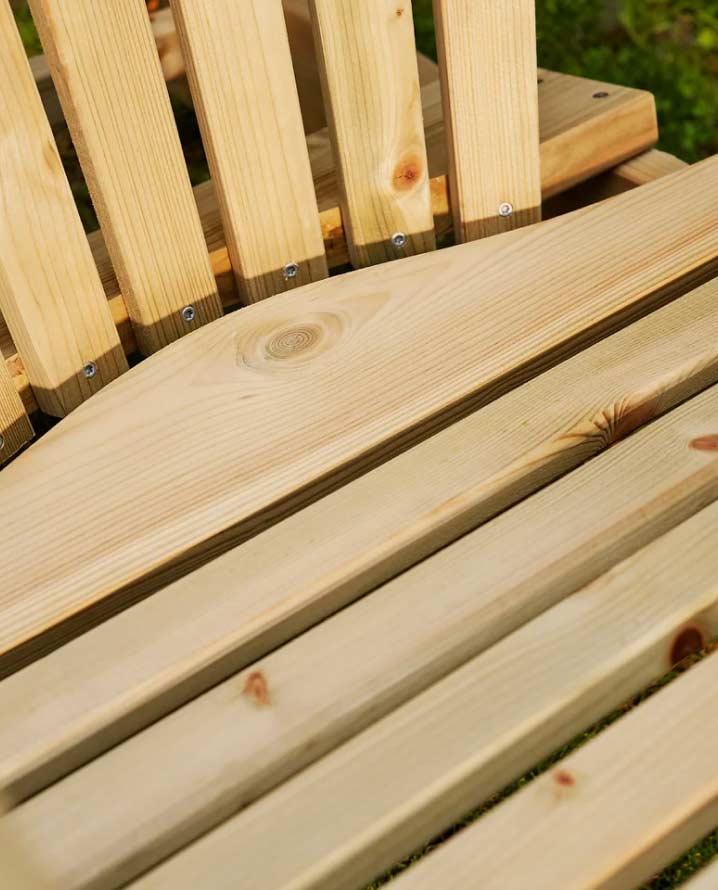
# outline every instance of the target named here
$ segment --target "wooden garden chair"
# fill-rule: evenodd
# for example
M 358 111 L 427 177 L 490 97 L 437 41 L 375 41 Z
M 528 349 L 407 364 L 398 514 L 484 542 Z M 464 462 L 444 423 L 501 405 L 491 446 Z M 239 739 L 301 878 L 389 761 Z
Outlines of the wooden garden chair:
M 154 35 L 143 0 L 30 0 L 47 57 L 27 64 L 7 0 L 0 0 L 0 346 L 0 454 L 7 464 L 0 474 L 0 787 L 12 809 L 0 821 L 0 887 L 273 890 L 360 888 L 443 832 L 708 643 L 718 632 L 718 249 L 718 161 L 689 166 L 653 150 L 657 135 L 654 101 L 648 93 L 537 70 L 532 0 L 435 0 L 440 69 L 415 54 L 410 0 L 312 0 L 311 4 L 273 0 L 175 0 Z M 399 890 L 634 888 L 718 825 L 718 657 L 711 655 L 396 878 Z M 213 179 L 192 191 L 168 97 L 185 68 Z M 71 130 L 102 229 L 85 237 L 49 123 Z M 716 868 L 699 875 L 691 889 L 718 887 Z

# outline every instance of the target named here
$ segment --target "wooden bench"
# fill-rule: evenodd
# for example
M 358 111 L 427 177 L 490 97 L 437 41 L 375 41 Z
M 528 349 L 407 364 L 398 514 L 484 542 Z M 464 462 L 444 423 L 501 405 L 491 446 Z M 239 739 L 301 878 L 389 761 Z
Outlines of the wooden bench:
M 152 26 L 143 1 L 30 0 L 47 59 L 28 65 L 7 0 L 0 0 L 0 197 L 0 445 L 3 530 L 0 536 L 0 789 L 9 810 L 0 820 L 0 888 L 358 890 L 448 831 L 457 834 L 393 878 L 399 890 L 636 888 L 718 825 L 718 658 L 708 654 L 718 621 L 718 158 L 689 167 L 658 151 L 654 99 L 646 93 L 537 69 L 533 4 L 435 0 L 440 66 L 416 57 L 409 0 L 291 0 L 174 0 L 162 34 L 176 34 L 199 122 L 213 179 L 191 189 Z M 102 230 L 85 236 L 52 135 L 69 126 Z M 600 732 L 590 728 L 679 665 L 679 677 Z M 495 797 L 541 762 L 544 772 L 497 804 Z M 590 730 L 591 740 L 566 756 L 562 748 Z M 709 867 L 691 888 L 718 886 Z

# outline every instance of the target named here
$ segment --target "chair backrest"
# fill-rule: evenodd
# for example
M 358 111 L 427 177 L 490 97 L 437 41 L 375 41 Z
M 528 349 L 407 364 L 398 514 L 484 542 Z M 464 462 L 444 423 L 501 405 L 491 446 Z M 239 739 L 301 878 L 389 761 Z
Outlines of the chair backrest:
M 220 315 L 228 307 L 257 300 L 328 276 L 328 269 L 346 264 L 364 266 L 435 249 L 437 236 L 453 229 L 456 240 L 467 241 L 539 220 L 543 190 L 555 189 L 557 174 L 540 142 L 533 0 L 512 3 L 434 0 L 442 94 L 433 64 L 416 56 L 411 0 L 212 0 L 170 0 L 212 179 L 192 189 L 162 70 L 181 68 L 168 10 L 153 33 L 144 0 L 107 4 L 89 0 L 29 0 L 47 60 L 29 66 L 7 0 L 0 0 L 0 39 L 7 49 L 0 60 L 0 191 L 5 211 L 0 219 L 0 344 L 10 374 L 0 373 L 0 464 L 31 435 L 26 413 L 38 407 L 48 415 L 61 417 L 127 369 L 126 355 L 149 354 Z M 49 67 L 102 229 L 85 237 L 36 83 Z M 307 75 L 306 51 L 313 35 L 318 66 Z M 603 108 L 584 114 L 581 123 L 589 136 L 588 119 L 598 124 Z M 305 130 L 327 118 L 328 129 L 305 137 Z M 615 114 L 631 90 L 604 106 Z M 593 151 L 606 166 L 618 157 Z M 569 168 L 557 178 L 582 178 Z M 549 134 L 553 139 L 567 130 L 559 124 Z M 315 95 L 321 78 L 323 102 Z

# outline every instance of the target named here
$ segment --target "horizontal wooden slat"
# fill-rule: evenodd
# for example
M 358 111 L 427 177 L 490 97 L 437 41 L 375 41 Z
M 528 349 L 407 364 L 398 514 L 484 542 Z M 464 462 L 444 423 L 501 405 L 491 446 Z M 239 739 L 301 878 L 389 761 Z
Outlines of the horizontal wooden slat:
M 2 879 L 3 890 L 51 890 L 53 885 L 47 880 L 45 876 L 38 873 L 32 854 L 14 830 L 8 824 L 8 820 L 4 817 L 10 806 L 0 796 L 0 875 Z
M 509 5 L 498 0 L 480 3 L 470 0 L 433 0 L 448 145 L 449 191 L 456 241 L 465 242 L 541 221 L 541 176 L 540 172 L 535 0 L 515 0 Z
M 0 777 L 16 797 L 26 797 L 271 650 L 295 634 L 579 464 L 718 379 L 718 316 L 714 310 L 718 285 L 712 283 L 588 349 L 329 496 L 79 638 L 0 685 Z M 680 447 L 676 470 L 687 479 L 678 500 L 653 504 L 664 521 L 673 521 L 685 495 L 699 490 L 706 479 L 697 470 L 704 458 Z M 577 531 L 596 514 L 609 523 L 606 535 L 627 533 L 615 502 L 608 508 L 600 485 L 594 511 L 579 502 Z M 658 491 L 676 481 L 668 467 L 675 455 L 669 447 L 655 466 Z M 630 517 L 646 497 L 640 488 L 645 477 L 633 467 L 636 483 L 625 490 Z M 643 467 L 642 455 L 630 449 L 628 458 Z M 104 666 L 88 675 L 87 664 Z M 306 541 L 321 541 L 321 547 L 307 547 Z
M 351 262 L 357 268 L 435 249 L 427 157 L 424 132 L 411 3 L 388 4 L 383 0 L 310 0 L 320 74 L 340 188 L 340 200 Z
M 0 476 L 0 498 L 17 516 L 6 540 L 16 555 L 0 596 L 0 649 L 6 668 L 70 621 L 120 590 L 125 599 L 147 590 L 261 529 L 348 475 L 356 474 L 547 366 L 674 296 L 682 280 L 714 266 L 718 250 L 718 161 L 708 161 L 592 209 L 523 230 L 310 285 L 225 318 L 131 370 L 125 380 L 86 403 Z M 59 461 L 63 467 L 63 489 L 52 484 Z M 685 211 L 677 216 L 673 206 L 680 197 Z
M 31 800 L 27 819 L 50 827 L 71 802 L 80 818 L 76 827 L 65 821 L 65 831 L 49 861 L 70 886 L 117 886 L 202 834 L 256 798 L 585 583 L 718 497 L 718 461 L 713 453 L 690 448 L 690 443 L 718 427 L 718 388 L 713 388 L 597 459 L 302 636 Z M 313 862 L 287 863 L 287 880 Z M 106 810 L 106 800 L 127 799 L 121 810 Z M 264 886 L 259 870 L 254 872 L 244 886 Z M 52 841 L 40 835 L 35 842 L 44 850 Z M 166 762 L 171 749 L 176 769 Z M 105 668 L 107 655 L 94 663 Z M 138 779 L 128 790 L 128 775 Z
M 718 729 L 718 657 L 712 656 L 588 745 L 431 856 L 396 882 L 397 890 L 435 889 L 462 890 L 470 885 L 492 890 L 521 890 L 528 886 L 541 890 L 559 887 L 629 890 L 650 877 L 714 827 L 718 818 L 718 765 L 715 755 L 715 734 Z M 672 576 L 674 584 L 684 587 L 685 578 Z
M 650 94 L 565 75 L 542 72 L 543 80 L 539 94 L 542 140 L 541 150 L 544 196 L 549 195 L 639 152 L 656 143 L 657 133 L 654 99 Z M 310 160 L 319 201 L 321 223 L 330 267 L 342 266 L 349 261 L 338 204 L 338 185 L 328 134 L 313 135 L 309 141 Z M 422 89 L 435 226 L 442 234 L 450 230 L 446 185 L 447 156 L 438 82 Z M 223 234 L 216 197 L 210 180 L 194 189 L 219 292 L 226 307 L 237 305 L 238 296 Z M 125 304 L 100 232 L 90 235 L 90 242 L 125 350 L 129 354 L 137 349 Z M 0 347 L 6 357 L 28 411 L 36 407 L 4 324 L 0 317 Z M 592 99 L 593 93 L 600 89 L 611 90 L 610 99 L 602 102 Z
M 128 0 L 121 4 L 97 4 L 92 0 L 31 0 L 30 4 L 108 246 L 142 353 L 148 354 L 222 313 L 170 104 L 143 0 Z
M 213 888 L 337 890 L 359 887 L 439 832 L 662 673 L 685 644 L 718 631 L 718 591 L 714 580 L 718 562 L 718 508 L 714 505 L 491 648 L 310 767 L 132 886 L 145 889 L 197 887 L 199 874 L 212 873 Z M 594 884 L 559 879 L 527 885 L 531 861 L 548 876 L 561 854 L 542 856 L 553 838 L 571 837 L 570 824 L 545 832 L 513 883 L 511 867 L 525 837 L 531 845 L 534 833 L 518 818 L 506 836 L 497 832 L 486 842 L 473 841 L 471 849 L 491 854 L 471 857 L 474 871 L 455 884 L 434 871 L 432 887 L 588 887 Z M 63 875 L 81 878 L 76 859 L 67 847 L 58 839 L 51 855 L 52 828 L 63 812 L 61 785 L 37 797 L 19 809 L 20 822 Z M 567 764 L 566 771 L 577 782 L 573 794 L 598 796 L 603 777 Z M 254 720 L 272 724 L 277 738 L 283 725 L 273 720 L 276 707 L 293 704 L 280 687 Z M 713 749 L 708 728 L 703 726 L 701 744 L 686 732 L 685 762 Z M 646 745 L 665 752 L 671 749 L 665 726 L 644 736 Z M 635 747 L 624 742 L 624 750 L 613 748 L 614 761 L 640 766 Z M 487 864 L 505 861 L 504 883 L 489 884 Z M 615 789 L 610 799 L 628 807 L 636 799 L 632 791 Z M 573 814 L 574 823 L 589 846 L 595 837 L 587 822 Z M 375 628 L 374 635 L 399 636 L 400 622 Z M 416 609 L 434 596 L 431 587 L 417 590 Z M 601 862 L 588 846 L 581 861 Z M 339 646 L 333 654 L 337 670 L 345 663 Z M 555 795 L 545 792 L 539 797 L 555 807 Z M 515 553 L 504 540 L 504 560 Z M 103 851 L 87 857 L 97 867 Z M 659 784 L 681 788 L 672 769 L 672 782 Z M 153 780 L 143 771 L 135 784 Z M 217 737 L 207 734 L 205 744 L 212 745 Z M 240 708 L 238 683 L 233 703 Z M 177 759 L 177 775 L 187 762 Z M 573 850 L 573 844 L 561 843 L 561 850 Z M 696 621 L 700 630 L 684 631 Z
M 243 302 L 253 302 L 327 276 L 328 272 L 310 164 L 304 141 L 302 121 L 281 0 L 216 1 L 209 6 L 199 0 L 172 0 L 188 68 L 189 77 L 219 204 L 229 254 Z
M 0 466 L 7 462 L 22 447 L 31 440 L 34 434 L 32 426 L 19 396 L 16 391 L 11 378 L 4 364 L 0 362 Z
M 8 1 L 0 0 L 0 40 L 4 49 L 0 55 L 0 170 L 0 307 L 22 355 L 25 368 L 40 407 L 49 414 L 63 416 L 124 371 L 127 366 L 50 128 L 45 118 Z

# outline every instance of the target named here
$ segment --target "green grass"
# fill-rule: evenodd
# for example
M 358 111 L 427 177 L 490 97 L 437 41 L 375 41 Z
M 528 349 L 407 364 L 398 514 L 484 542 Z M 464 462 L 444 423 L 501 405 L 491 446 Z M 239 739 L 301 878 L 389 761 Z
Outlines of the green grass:
M 718 0 L 616 0 L 612 14 L 597 0 L 537 0 L 538 63 L 547 68 L 649 90 L 656 96 L 661 130 L 661 147 L 691 163 L 718 151 Z M 676 677 L 685 667 L 670 674 L 622 708 L 597 724 L 475 811 L 370 886 L 369 890 L 384 886 L 394 876 L 538 776 L 558 760 L 590 740 L 625 713 Z M 718 835 L 715 831 L 640 890 L 673 890 L 718 853 Z M 193 182 L 202 181 L 208 175 L 194 115 L 186 108 L 175 109 Z M 89 231 L 98 225 L 71 143 L 67 138 L 60 140 L 60 149 L 84 224 Z M 431 0 L 413 0 L 418 46 L 422 51 L 436 59 Z M 42 51 L 24 0 L 12 0 L 20 31 L 29 56 Z

